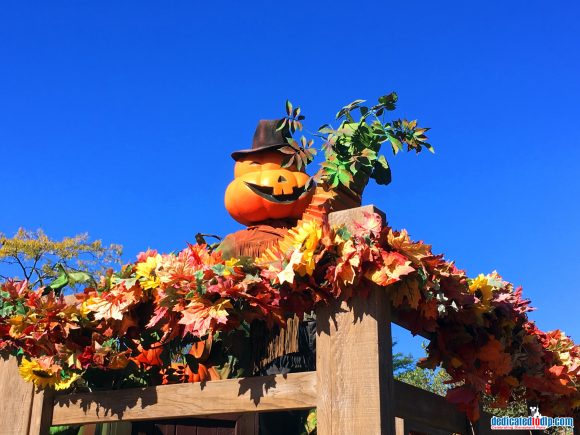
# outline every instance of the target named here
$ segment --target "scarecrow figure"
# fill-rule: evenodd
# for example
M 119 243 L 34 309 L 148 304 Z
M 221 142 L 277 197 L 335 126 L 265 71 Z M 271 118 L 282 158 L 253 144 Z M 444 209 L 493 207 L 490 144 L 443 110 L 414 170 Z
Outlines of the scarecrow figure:
M 296 224 L 311 201 L 315 188 L 308 175 L 294 165 L 287 166 L 283 163 L 289 156 L 288 130 L 277 130 L 278 120 L 260 120 L 256 129 L 251 149 L 233 152 L 232 157 L 235 161 L 234 179 L 226 189 L 225 198 L 226 209 L 234 219 L 248 227 L 225 237 L 219 247 L 225 258 L 258 257 L 285 235 Z M 297 317 L 290 318 L 285 329 L 268 332 L 263 325 L 256 322 L 252 323 L 252 371 L 256 374 L 266 375 L 315 370 L 315 319 L 306 315 L 301 323 Z M 260 434 L 300 433 L 303 429 L 304 411 L 261 414 L 260 420 Z
M 225 198 L 226 209 L 234 219 L 249 227 L 226 237 L 220 247 L 225 257 L 253 256 L 257 257 L 284 235 L 295 224 L 309 204 L 314 192 L 314 184 L 309 182 L 311 178 L 302 170 L 298 170 L 296 165 L 284 166 L 283 161 L 289 157 L 288 150 L 292 150 L 285 135 L 288 130 L 277 130 L 278 120 L 261 120 L 256 128 L 251 149 L 233 152 L 231 157 L 235 160 L 234 179 L 226 189 Z

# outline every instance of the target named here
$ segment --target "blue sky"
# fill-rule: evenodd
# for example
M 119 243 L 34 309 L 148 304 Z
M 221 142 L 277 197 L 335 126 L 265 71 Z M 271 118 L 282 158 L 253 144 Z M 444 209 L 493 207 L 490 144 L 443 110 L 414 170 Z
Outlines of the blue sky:
M 532 316 L 543 330 L 560 328 L 580 341 L 578 290 L 580 223 L 580 112 L 579 3 L 574 1 L 444 2 L 421 1 L 343 2 L 201 2 L 167 1 L 32 2 L 8 0 L 0 8 L 0 231 L 11 235 L 20 226 L 43 229 L 54 238 L 88 231 L 92 237 L 124 245 L 127 261 L 149 246 L 165 252 L 182 248 L 198 231 L 224 235 L 240 228 L 223 208 L 223 191 L 234 175 L 230 152 L 249 146 L 258 119 L 282 116 L 285 98 L 301 106 L 311 129 L 331 120 L 339 107 L 357 98 L 373 99 L 394 89 L 400 94 L 399 116 L 415 119 L 432 128 L 430 136 L 437 154 L 391 158 L 394 182 L 388 187 L 368 186 L 364 200 L 384 210 L 394 228 L 407 228 L 413 237 L 427 241 L 471 275 L 496 269 L 507 279 L 521 285 L 538 309 Z M 417 349 L 397 332 L 402 350 Z

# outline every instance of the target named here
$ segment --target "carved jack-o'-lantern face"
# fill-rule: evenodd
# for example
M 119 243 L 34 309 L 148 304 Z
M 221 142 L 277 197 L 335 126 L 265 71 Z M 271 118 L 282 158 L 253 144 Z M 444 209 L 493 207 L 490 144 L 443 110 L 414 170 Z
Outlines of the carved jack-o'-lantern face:
M 278 151 L 269 150 L 250 154 L 238 160 L 235 165 L 234 174 L 235 178 L 226 189 L 225 200 L 226 208 L 233 218 L 244 225 L 249 225 L 273 219 L 299 219 L 310 202 L 314 190 L 312 184 L 308 182 L 310 178 L 307 174 L 298 170 L 294 165 L 283 169 L 282 162 L 285 155 Z

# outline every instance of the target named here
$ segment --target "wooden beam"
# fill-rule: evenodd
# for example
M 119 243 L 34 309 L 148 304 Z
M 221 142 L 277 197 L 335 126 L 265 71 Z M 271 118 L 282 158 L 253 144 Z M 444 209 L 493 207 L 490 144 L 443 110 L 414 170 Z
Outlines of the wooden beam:
M 490 429 L 491 414 L 482 411 L 479 421 L 472 426 L 465 414 L 458 410 L 456 406 L 446 401 L 444 397 L 435 394 L 414 386 L 395 380 L 394 384 L 395 402 L 395 415 L 404 422 L 404 433 L 411 431 L 436 435 L 454 433 L 463 434 L 490 435 L 498 432 Z M 529 431 L 510 431 L 510 435 L 529 435 Z
M 433 429 L 445 430 L 451 433 L 466 433 L 468 426 L 468 422 L 466 416 L 453 405 L 446 401 L 444 397 L 435 394 L 413 386 L 400 381 L 394 381 L 394 392 L 396 404 L 395 409 L 396 416 L 402 418 L 405 422 L 406 429 L 413 427 L 417 428 L 427 426 Z
M 77 424 L 129 420 L 133 421 L 185 417 L 208 416 L 215 414 L 271 411 L 287 409 L 308 409 L 316 406 L 316 372 L 311 372 L 281 375 L 212 381 L 206 383 L 180 384 L 151 387 L 139 389 L 130 389 L 77 394 L 56 397 L 52 419 L 52 425 Z

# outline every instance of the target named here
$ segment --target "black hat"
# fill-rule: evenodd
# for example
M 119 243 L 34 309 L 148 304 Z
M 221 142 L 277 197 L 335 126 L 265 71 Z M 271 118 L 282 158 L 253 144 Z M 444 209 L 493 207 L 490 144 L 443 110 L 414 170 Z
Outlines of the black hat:
M 277 127 L 281 120 L 260 120 L 255 131 L 251 149 L 239 150 L 231 154 L 232 158 L 237 161 L 243 157 L 250 154 L 267 150 L 274 150 L 288 145 L 288 141 L 284 134 L 287 130 L 287 127 L 277 131 Z

